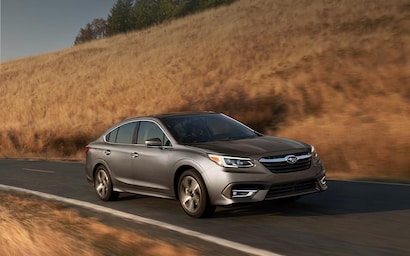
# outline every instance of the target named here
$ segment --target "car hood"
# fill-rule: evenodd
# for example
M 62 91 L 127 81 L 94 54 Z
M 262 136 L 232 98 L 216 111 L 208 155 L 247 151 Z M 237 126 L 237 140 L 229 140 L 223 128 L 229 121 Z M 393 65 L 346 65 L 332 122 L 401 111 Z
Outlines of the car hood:
M 216 141 L 200 143 L 190 145 L 190 146 L 203 149 L 208 151 L 208 153 L 217 153 L 226 155 L 250 157 L 253 156 L 258 156 L 277 155 L 297 153 L 306 152 L 310 151 L 310 145 L 302 142 L 290 139 L 276 137 L 270 136 L 263 136 L 259 137 L 246 139 L 232 140 Z

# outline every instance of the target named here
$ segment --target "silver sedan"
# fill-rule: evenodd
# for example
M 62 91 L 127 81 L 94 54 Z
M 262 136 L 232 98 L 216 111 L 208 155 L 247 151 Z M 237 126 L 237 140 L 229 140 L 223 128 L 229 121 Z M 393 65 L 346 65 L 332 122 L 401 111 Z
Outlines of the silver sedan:
M 325 169 L 313 146 L 303 142 L 289 139 L 263 135 L 241 123 L 223 114 L 211 112 L 188 113 L 184 112 L 132 118 L 121 122 L 112 127 L 96 140 L 86 146 L 86 178 L 94 187 L 99 198 L 106 201 L 116 199 L 120 192 L 127 192 L 152 196 L 177 199 L 186 213 L 193 217 L 209 217 L 214 211 L 216 206 L 224 206 L 241 203 L 259 202 L 265 200 L 285 198 L 289 200 L 295 200 L 303 195 L 326 190 Z

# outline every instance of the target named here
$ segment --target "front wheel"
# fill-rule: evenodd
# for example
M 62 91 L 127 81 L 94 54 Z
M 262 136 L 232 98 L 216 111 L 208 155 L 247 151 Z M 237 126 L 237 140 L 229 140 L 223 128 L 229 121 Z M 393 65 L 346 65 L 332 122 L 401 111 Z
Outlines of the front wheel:
M 110 175 L 104 166 L 99 166 L 95 174 L 94 181 L 94 188 L 99 198 L 104 201 L 115 200 L 118 196 L 118 192 L 113 191 L 112 181 Z
M 192 170 L 186 170 L 181 176 L 178 183 L 178 192 L 179 200 L 181 205 L 184 210 L 189 216 L 198 218 L 211 216 L 215 209 L 215 207 L 210 204 L 209 199 L 205 184 L 199 174 Z

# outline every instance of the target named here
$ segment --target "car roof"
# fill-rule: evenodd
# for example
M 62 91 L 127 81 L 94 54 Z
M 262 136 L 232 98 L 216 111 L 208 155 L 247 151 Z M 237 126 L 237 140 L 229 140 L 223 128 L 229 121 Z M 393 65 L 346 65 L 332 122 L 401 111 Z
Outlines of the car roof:
M 163 118 L 169 117 L 184 116 L 195 115 L 212 114 L 218 114 L 218 113 L 211 111 L 199 111 L 197 112 L 177 112 L 167 113 L 152 115 L 152 117 L 155 117 L 160 119 Z
M 199 111 L 195 112 L 175 112 L 158 114 L 142 116 L 137 116 L 130 118 L 125 119 L 118 123 L 109 129 L 113 129 L 112 128 L 123 124 L 129 122 L 137 121 L 147 119 L 147 120 L 160 119 L 169 117 L 188 116 L 195 115 L 214 114 L 219 114 L 219 113 L 211 111 Z

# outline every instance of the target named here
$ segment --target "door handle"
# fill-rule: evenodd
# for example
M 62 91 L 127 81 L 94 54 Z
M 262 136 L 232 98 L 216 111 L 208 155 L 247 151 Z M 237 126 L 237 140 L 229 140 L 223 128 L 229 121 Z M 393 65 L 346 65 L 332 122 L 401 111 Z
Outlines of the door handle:
M 131 153 L 131 157 L 134 158 L 136 158 L 140 155 L 136 152 L 132 152 L 134 153 Z
M 106 155 L 110 155 L 111 153 L 111 151 L 107 149 L 107 150 L 104 151 L 105 156 Z

